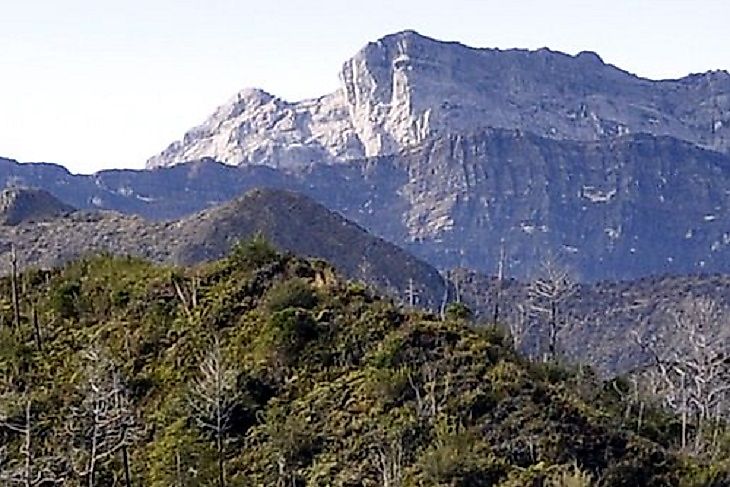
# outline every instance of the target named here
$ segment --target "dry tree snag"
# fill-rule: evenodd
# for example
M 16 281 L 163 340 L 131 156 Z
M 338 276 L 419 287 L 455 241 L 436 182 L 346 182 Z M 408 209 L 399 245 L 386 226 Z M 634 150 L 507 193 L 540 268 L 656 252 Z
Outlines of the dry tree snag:
M 549 260 L 542 263 L 539 276 L 528 285 L 528 299 L 530 314 L 547 326 L 548 340 L 548 358 L 554 362 L 558 357 L 558 334 L 567 325 L 562 307 L 565 302 L 576 293 L 577 287 L 568 270 L 553 261 Z
M 720 426 L 728 411 L 728 394 L 730 390 L 730 365 L 727 354 L 730 338 L 728 314 L 716 301 L 706 298 L 686 298 L 677 307 L 665 309 L 668 331 L 657 332 L 650 338 L 641 337 L 638 333 L 634 333 L 636 342 L 652 362 L 642 373 L 645 385 L 654 390 L 666 405 L 680 414 L 682 419 L 681 446 L 683 450 L 691 450 L 696 453 L 708 448 L 714 450 Z M 694 444 L 689 445 L 688 428 L 690 420 L 695 422 Z M 710 440 L 704 436 L 709 426 Z
M 141 427 L 130 402 L 118 368 L 106 355 L 97 349 L 92 349 L 86 352 L 87 365 L 84 380 L 79 387 L 82 397 L 81 404 L 72 408 L 67 427 L 70 439 L 69 462 L 75 474 L 86 482 L 89 487 L 94 487 L 98 470 L 116 455 L 120 453 L 123 466 L 126 486 L 130 487 L 132 483 L 128 452 L 141 433 Z
M 190 389 L 189 403 L 193 418 L 202 430 L 212 433 L 215 439 L 218 464 L 218 487 L 225 487 L 225 442 L 234 408 L 239 398 L 236 386 L 238 373 L 236 369 L 229 364 L 223 355 L 220 340 L 216 337 L 213 342 L 210 352 L 201 362 L 199 366 L 199 372 Z
M 5 429 L 21 437 L 19 455 L 13 460 L 5 460 L 0 457 L 0 482 L 4 485 L 18 485 L 28 487 L 61 484 L 65 479 L 55 471 L 55 467 L 60 463 L 58 458 L 40 453 L 37 449 L 34 440 L 34 432 L 37 428 L 32 409 L 33 409 L 32 400 L 26 396 L 22 401 L 22 418 L 19 422 L 11 420 L 5 409 L 0 409 L 0 429 Z

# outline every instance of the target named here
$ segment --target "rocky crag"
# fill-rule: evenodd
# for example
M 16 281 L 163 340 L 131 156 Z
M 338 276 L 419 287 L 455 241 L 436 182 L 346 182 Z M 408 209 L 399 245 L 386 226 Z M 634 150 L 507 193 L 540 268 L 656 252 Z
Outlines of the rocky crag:
M 597 54 L 588 51 L 572 56 L 546 49 L 536 51 L 481 49 L 431 39 L 407 30 L 370 43 L 344 64 L 340 72 L 341 86 L 335 93 L 300 102 L 289 102 L 257 89 L 245 89 L 215 111 L 210 118 L 148 161 L 148 167 L 159 167 L 209 157 L 231 165 L 262 164 L 278 167 L 296 167 L 312 163 L 333 162 L 395 154 L 439 135 L 480 132 L 486 128 L 516 129 L 559 140 L 597 140 L 618 135 L 644 133 L 669 136 L 722 152 L 730 151 L 730 74 L 721 70 L 673 80 L 656 81 L 644 79 L 603 62 Z

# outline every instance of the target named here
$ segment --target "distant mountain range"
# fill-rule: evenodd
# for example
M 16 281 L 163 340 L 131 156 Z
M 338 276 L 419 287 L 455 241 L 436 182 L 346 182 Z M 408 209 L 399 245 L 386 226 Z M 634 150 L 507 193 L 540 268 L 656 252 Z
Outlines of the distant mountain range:
M 671 138 L 637 135 L 595 142 L 558 141 L 515 131 L 493 130 L 476 135 L 444 137 L 430 141 L 417 150 L 399 155 L 367 159 L 339 165 L 314 165 L 294 171 L 253 165 L 233 167 L 206 160 L 151 171 L 109 170 L 90 176 L 73 176 L 58 166 L 20 164 L 0 159 L 0 184 L 42 187 L 76 208 L 113 210 L 154 220 L 176 219 L 230 200 L 251 189 L 265 186 L 304 193 L 373 233 L 406 249 L 438 268 L 469 267 L 493 273 L 502 242 L 506 249 L 508 274 L 519 277 L 528 277 L 542 259 L 557 255 L 584 280 L 623 279 L 666 273 L 730 272 L 730 157 Z
M 571 56 L 543 49 L 537 51 L 480 49 L 437 41 L 407 30 L 369 44 L 342 67 L 342 87 L 331 95 L 296 103 L 286 102 L 260 90 L 243 90 L 205 122 L 150 160 L 146 171 L 115 170 L 77 177 L 57 166 L 0 160 L 0 185 L 42 187 L 78 209 L 108 209 L 156 220 L 177 219 L 230 200 L 253 188 L 270 187 L 303 193 L 374 234 L 404 248 L 440 270 L 460 266 L 493 273 L 501 247 L 505 246 L 507 273 L 520 278 L 532 275 L 542 259 L 558 257 L 583 280 L 626 279 L 658 274 L 730 272 L 730 73 L 717 71 L 664 82 L 643 79 L 604 63 L 593 52 Z
M 497 285 L 494 277 L 463 269 L 450 271 L 448 284 L 436 269 L 386 241 L 372 236 L 358 226 L 302 195 L 282 190 L 253 190 L 231 201 L 177 220 L 157 222 L 108 210 L 76 210 L 43 190 L 15 188 L 3 191 L 0 196 L 0 274 L 9 273 L 12 249 L 16 251 L 19 268 L 51 268 L 84 256 L 101 253 L 138 256 L 154 261 L 181 265 L 201 263 L 224 257 L 235 243 L 260 233 L 281 249 L 300 255 L 328 260 L 345 276 L 363 281 L 408 303 L 412 293 L 415 304 L 437 310 L 447 301 L 462 300 L 479 315 L 479 321 L 488 322 L 493 316 Z M 659 330 L 672 326 L 664 314 L 684 298 L 694 296 L 709 297 L 730 308 L 730 276 L 711 275 L 707 276 L 680 276 L 579 285 L 570 299 L 562 304 L 565 314 L 559 337 L 561 353 L 572 361 L 592 364 L 602 374 L 622 373 L 644 364 L 647 359 L 629 333 L 632 329 L 647 337 Z M 524 314 L 529 303 L 527 283 L 509 279 L 500 286 L 500 322 L 513 324 L 528 319 Z M 525 333 L 521 347 L 526 353 L 535 354 L 544 349 L 545 331 L 535 322 Z

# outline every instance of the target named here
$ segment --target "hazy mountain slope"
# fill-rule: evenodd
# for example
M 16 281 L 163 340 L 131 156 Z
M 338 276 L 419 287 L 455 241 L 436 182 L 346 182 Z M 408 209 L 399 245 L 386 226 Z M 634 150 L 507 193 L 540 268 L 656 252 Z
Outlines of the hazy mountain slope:
M 443 282 L 437 271 L 394 245 L 372 236 L 356 225 L 304 196 L 288 192 L 272 190 L 256 190 L 225 204 L 181 220 L 169 222 L 150 222 L 136 216 L 106 211 L 81 211 L 40 223 L 23 223 L 13 226 L 0 226 L 0 256 L 7 273 L 11 241 L 17 247 L 19 265 L 47 268 L 87 254 L 106 252 L 119 255 L 136 255 L 156 261 L 189 264 L 220 258 L 237 242 L 261 233 L 280 248 L 301 255 L 327 259 L 333 262 L 346 276 L 359 279 L 403 296 L 412 279 L 423 304 L 438 305 L 443 294 Z
M 356 158 L 395 154 L 434 136 L 469 133 L 490 128 L 520 129 L 555 139 L 594 140 L 632 133 L 666 135 L 723 152 L 730 150 L 730 74 L 723 71 L 688 76 L 682 79 L 655 81 L 643 79 L 604 63 L 595 53 L 585 52 L 572 56 L 542 48 L 538 51 L 479 49 L 456 43 L 440 42 L 407 30 L 370 43 L 344 64 L 340 74 L 342 85 L 334 94 L 296 103 L 286 102 L 260 90 L 246 89 L 218 108 L 210 118 L 147 162 L 148 167 L 166 166 L 208 157 L 233 165 L 262 164 L 278 167 L 295 167 L 311 163 L 342 162 Z
M 384 290 L 392 290 L 402 296 L 412 280 L 421 300 L 433 306 L 439 304 L 443 293 L 442 279 L 435 269 L 392 244 L 369 234 L 364 230 L 338 214 L 328 211 L 315 201 L 295 193 L 270 190 L 252 190 L 243 197 L 229 204 L 202 212 L 172 225 L 172 231 L 183 244 L 174 250 L 173 260 L 183 263 L 219 258 L 227 253 L 234 242 L 259 231 L 279 248 L 290 250 L 299 255 L 314 256 L 332 262 L 347 276 L 357 277 Z
M 625 279 L 654 274 L 697 272 L 730 272 L 730 156 L 702 149 L 674 138 L 637 135 L 593 142 L 561 141 L 516 131 L 492 130 L 466 136 L 455 135 L 432 139 L 403 154 L 353 161 L 346 165 L 312 165 L 292 172 L 259 166 L 230 167 L 207 160 L 149 171 L 104 171 L 94 175 L 54 177 L 58 167 L 6 163 L 6 184 L 40 185 L 78 207 L 112 209 L 156 218 L 176 218 L 224 201 L 255 187 L 285 188 L 303 193 L 356 222 L 374 234 L 399 245 L 440 268 L 463 266 L 493 272 L 502 239 L 508 255 L 508 272 L 515 276 L 527 276 L 546 255 L 561 255 L 583 280 Z
M 626 373 L 651 363 L 652 358 L 638 345 L 635 334 L 645 343 L 677 334 L 677 323 L 671 313 L 680 313 L 685 300 L 698 299 L 712 299 L 730 319 L 730 275 L 657 276 L 620 282 L 605 281 L 589 284 L 577 284 L 572 295 L 558 306 L 563 325 L 558 335 L 560 353 L 568 362 L 588 364 L 604 376 Z M 530 282 L 509 279 L 503 282 L 499 292 L 499 322 L 508 327 L 516 324 L 524 330 L 524 336 L 520 336 L 522 352 L 538 357 L 547 352 L 548 327 L 531 309 L 528 287 Z M 498 285 L 496 278 L 464 269 L 451 272 L 451 278 L 460 291 L 461 298 L 477 313 L 482 321 L 493 322 Z M 726 332 L 727 323 L 719 320 L 708 324 L 703 330 L 710 338 Z
M 7 188 L 0 193 L 0 225 L 16 225 L 25 222 L 38 222 L 66 215 L 74 211 L 73 207 L 62 202 L 46 191 L 37 189 L 23 188 Z

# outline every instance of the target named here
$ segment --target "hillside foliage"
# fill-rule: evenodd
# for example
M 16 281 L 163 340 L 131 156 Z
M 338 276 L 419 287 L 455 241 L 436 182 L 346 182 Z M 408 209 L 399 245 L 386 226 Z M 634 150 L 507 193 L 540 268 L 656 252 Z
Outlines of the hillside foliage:
M 164 267 L 133 258 L 99 256 L 78 260 L 54 271 L 28 271 L 17 277 L 20 323 L 15 325 L 11 277 L 0 282 L 0 481 L 1 485 L 290 486 L 675 486 L 728 485 L 724 449 L 711 459 L 677 453 L 679 421 L 667 412 L 647 406 L 637 427 L 636 410 L 623 402 L 621 381 L 603 382 L 587 369 L 529 362 L 513 351 L 510 338 L 498 328 L 475 325 L 467 309 L 452 307 L 445 319 L 397 305 L 359 283 L 342 281 L 328 264 L 279 254 L 260 239 L 240 244 L 225 259 L 192 268 Z

